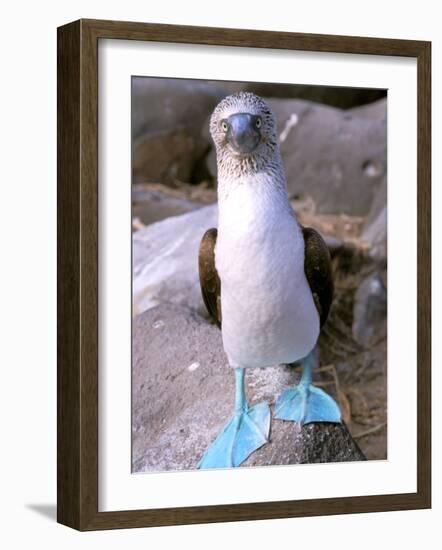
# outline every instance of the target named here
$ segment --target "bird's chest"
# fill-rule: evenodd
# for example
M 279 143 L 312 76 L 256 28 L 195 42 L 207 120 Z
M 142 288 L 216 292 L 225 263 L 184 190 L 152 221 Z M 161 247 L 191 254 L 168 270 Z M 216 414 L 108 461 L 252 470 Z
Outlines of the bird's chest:
M 224 346 L 230 359 L 241 366 L 246 362 L 251 366 L 265 366 L 296 359 L 295 355 L 303 354 L 297 339 L 304 339 L 309 346 L 310 336 L 306 334 L 305 322 L 310 327 L 307 331 L 317 337 L 317 315 L 304 272 L 304 243 L 301 231 L 287 204 L 259 194 L 255 190 L 245 189 L 235 195 L 235 201 L 220 206 L 220 216 L 215 256 L 217 270 L 221 280 L 221 294 L 222 326 Z
M 239 294 L 246 304 L 259 308 L 265 295 L 270 300 L 284 299 L 284 288 L 291 285 L 293 280 L 304 275 L 304 243 L 301 231 L 286 201 L 273 196 L 264 186 L 245 184 L 240 186 L 226 199 L 220 203 L 218 234 L 215 256 L 217 270 L 221 280 L 223 298 L 229 298 Z
M 285 293 L 292 284 L 294 276 L 303 273 L 303 243 L 297 241 L 296 226 L 281 219 L 269 220 L 270 213 L 266 212 L 261 218 L 247 216 L 248 212 L 244 212 L 241 222 L 228 227 L 220 226 L 218 230 L 218 237 L 216 249 L 216 265 L 222 284 L 222 299 L 226 298 L 235 301 L 240 298 L 247 307 L 253 306 L 256 315 L 262 310 L 263 315 L 267 309 L 262 307 L 264 303 L 264 297 L 267 303 L 282 300 Z M 296 259 L 293 255 L 298 252 Z

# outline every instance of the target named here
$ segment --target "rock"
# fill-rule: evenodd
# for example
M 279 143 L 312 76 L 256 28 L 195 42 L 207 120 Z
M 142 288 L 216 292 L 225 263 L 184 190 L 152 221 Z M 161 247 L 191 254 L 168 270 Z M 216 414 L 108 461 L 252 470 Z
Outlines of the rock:
M 384 177 L 381 182 L 381 184 L 377 191 L 372 203 L 369 211 L 366 217 L 365 224 L 363 230 L 370 226 L 378 217 L 387 204 L 387 177 Z
M 234 396 L 234 379 L 232 369 L 228 366 L 222 346 L 221 333 L 216 327 L 185 308 L 170 304 L 166 304 L 149 310 L 135 318 L 133 324 L 133 361 L 132 472 L 194 469 L 208 446 L 214 439 L 232 412 Z M 272 420 L 271 441 L 248 458 L 244 466 L 359 460 L 364 460 L 363 455 L 343 424 L 338 426 L 322 424 L 308 425 L 300 430 L 294 423 Z M 266 400 L 273 404 L 277 396 L 297 379 L 294 368 L 277 366 L 264 369 L 248 369 L 247 374 L 247 390 L 250 403 Z
M 217 205 L 211 205 L 192 212 L 154 223 L 140 230 L 133 234 L 133 308 L 134 316 L 161 303 L 171 303 L 184 305 L 205 315 L 207 314 L 201 295 L 198 272 L 198 251 L 201 238 L 206 230 L 217 225 Z
M 359 117 L 348 112 L 306 101 L 287 99 L 268 99 L 277 119 L 280 146 L 287 177 L 289 195 L 293 198 L 299 195 L 308 195 L 312 197 L 318 213 L 329 214 L 346 214 L 354 216 L 363 216 L 368 213 L 375 197 L 385 178 L 387 163 L 387 140 L 386 121 L 377 118 Z M 216 176 L 216 159 L 213 150 L 207 158 L 208 169 Z M 209 131 L 205 128 L 206 136 Z
M 195 165 L 209 150 L 209 143 L 200 138 L 195 138 L 184 130 L 179 129 L 166 132 L 153 132 L 146 134 L 135 140 L 133 147 L 133 183 L 152 182 L 158 182 L 168 183 L 176 181 L 190 182 Z
M 386 90 L 362 88 L 353 88 L 292 84 L 257 83 L 253 82 L 246 83 L 228 82 L 222 82 L 223 87 L 232 93 L 242 90 L 246 91 L 250 91 L 264 97 L 281 98 L 302 99 L 319 103 L 343 109 L 348 109 L 358 106 L 368 104 L 386 96 Z M 214 82 L 215 85 L 219 83 Z
M 375 101 L 372 103 L 365 104 L 348 110 L 347 112 L 357 117 L 361 117 L 379 121 L 386 122 L 387 118 L 387 97 Z
M 146 134 L 174 131 L 178 129 L 184 129 L 188 135 L 199 138 L 202 126 L 217 104 L 227 93 L 218 85 L 212 85 L 203 81 L 182 79 L 134 77 L 132 87 L 132 137 L 137 139 Z
M 365 242 L 369 247 L 369 255 L 373 260 L 386 262 L 387 254 L 387 178 L 385 177 L 382 181 L 380 186 L 374 198 L 366 219 L 361 235 L 361 240 Z
M 132 129 L 133 151 L 133 183 L 151 182 L 167 182 L 178 180 L 188 182 L 204 179 L 207 173 L 202 170 L 203 160 L 211 145 L 210 141 L 202 136 L 202 127 L 218 102 L 226 94 L 217 86 L 194 80 L 151 78 L 138 77 L 133 79 L 132 92 Z
M 353 322 L 352 331 L 354 339 L 360 344 L 366 348 L 370 347 L 386 337 L 387 304 L 387 292 L 383 278 L 378 272 L 374 272 L 363 280 L 355 293 L 353 315 Z
M 310 194 L 316 202 L 317 213 L 334 213 L 358 216 L 367 214 L 377 190 L 381 184 L 386 168 L 386 123 L 350 116 L 344 111 L 307 102 L 287 100 L 277 100 L 270 103 L 277 117 L 281 149 L 287 176 L 289 193 L 293 196 L 300 193 Z
M 158 190 L 154 190 L 142 185 L 132 185 L 132 218 L 138 219 L 142 224 L 147 225 L 164 219 L 170 217 L 179 215 L 196 210 L 204 205 L 200 203 L 172 196 Z
M 272 419 L 271 443 L 259 449 L 244 462 L 242 466 L 262 466 L 274 464 L 282 465 L 359 461 L 367 459 L 366 458 L 344 424 L 314 423 L 305 425 L 301 428 L 295 423 Z
M 387 256 L 387 207 L 385 204 L 372 222 L 366 225 L 361 236 L 361 240 L 365 242 L 369 247 L 369 256 L 374 260 L 381 262 L 386 262 Z

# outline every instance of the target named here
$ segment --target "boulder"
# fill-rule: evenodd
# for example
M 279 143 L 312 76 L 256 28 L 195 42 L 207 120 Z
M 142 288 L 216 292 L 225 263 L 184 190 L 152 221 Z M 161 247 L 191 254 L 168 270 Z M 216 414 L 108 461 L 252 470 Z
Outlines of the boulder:
M 221 333 L 217 328 L 186 308 L 170 304 L 163 304 L 136 317 L 133 323 L 132 404 L 132 472 L 194 469 L 206 449 L 215 438 L 232 412 L 234 396 L 234 378 L 223 351 Z M 243 465 L 250 466 L 364 460 L 364 456 L 344 425 L 312 424 L 300 428 L 296 424 L 272 419 L 270 442 L 251 455 Z M 296 382 L 297 376 L 294 367 L 277 366 L 264 369 L 249 369 L 246 375 L 248 399 L 251 404 L 266 400 L 273 406 L 276 398 L 284 389 Z
M 366 219 L 361 236 L 361 240 L 365 242 L 369 248 L 369 254 L 372 259 L 379 262 L 386 262 L 387 256 L 387 178 L 385 177 L 373 200 L 371 207 Z
M 360 344 L 366 348 L 370 348 L 381 340 L 385 339 L 386 333 L 387 311 L 387 290 L 384 282 L 386 279 L 386 273 L 383 277 L 379 272 L 374 272 L 365 278 L 359 286 L 355 294 L 353 312 L 353 322 L 352 331 L 354 339 Z
M 361 236 L 361 240 L 367 244 L 369 248 L 369 256 L 374 260 L 381 262 L 386 263 L 387 259 L 387 208 L 386 204 L 379 212 L 376 217 L 371 223 L 366 225 Z
M 186 79 L 135 77 L 132 80 L 132 135 L 135 140 L 146 134 L 174 131 L 178 129 L 185 129 L 188 135 L 195 137 L 200 136 L 202 126 L 217 104 L 226 94 L 221 85 L 212 85 L 203 81 Z
M 201 239 L 206 230 L 217 225 L 218 210 L 216 205 L 211 205 L 183 215 L 172 217 L 162 221 L 154 223 L 138 231 L 133 234 L 133 311 L 136 315 L 150 308 L 162 303 L 171 303 L 184 305 L 205 315 L 207 314 L 201 295 L 198 273 L 198 252 Z
M 354 115 L 350 112 L 306 101 L 287 99 L 271 99 L 267 101 L 274 112 L 277 119 L 279 140 L 287 178 L 289 194 L 292 198 L 301 195 L 307 195 L 312 197 L 318 213 L 331 214 L 346 214 L 354 216 L 363 216 L 368 214 L 375 196 L 385 180 L 387 165 L 387 133 L 386 118 Z M 208 168 L 212 174 L 216 176 L 216 160 L 215 155 L 212 150 L 207 158 Z M 204 129 L 208 137 L 207 123 Z
M 233 82 L 223 82 L 222 86 L 231 93 L 237 92 L 242 90 L 252 92 L 263 97 L 301 99 L 315 102 L 343 109 L 349 109 L 358 106 L 365 105 L 385 97 L 387 92 L 381 89 L 358 88 L 326 86 L 295 84 L 284 84 L 252 82 L 245 83 Z M 220 84 L 213 81 L 214 85 Z
M 132 218 L 137 220 L 143 225 L 147 225 L 164 219 L 170 217 L 179 215 L 196 210 L 204 205 L 201 203 L 173 196 L 165 193 L 159 190 L 152 189 L 146 186 L 140 185 L 132 185 Z
M 362 216 L 368 213 L 374 197 L 384 178 L 386 172 L 387 152 L 387 134 L 385 121 L 372 120 L 368 118 L 356 117 L 341 110 L 308 102 L 288 100 L 276 100 L 270 102 L 276 114 L 279 131 L 280 145 L 287 176 L 289 193 L 293 196 L 303 193 L 313 196 L 319 213 L 332 213 Z
M 348 110 L 347 112 L 355 116 L 360 117 L 367 118 L 373 120 L 377 120 L 386 122 L 387 118 L 387 98 L 385 97 L 371 103 L 365 104 Z
M 154 182 L 172 183 L 176 181 L 190 182 L 195 167 L 199 161 L 208 151 L 210 146 L 208 142 L 198 137 L 192 136 L 187 130 L 181 129 L 147 133 L 135 140 L 133 146 L 133 160 L 132 167 L 133 183 Z
M 202 127 L 216 105 L 226 94 L 220 87 L 196 80 L 135 77 L 132 82 L 132 103 L 133 183 L 140 183 L 148 181 L 168 183 L 177 180 L 188 182 L 203 179 L 208 174 L 201 169 L 203 160 L 211 145 L 210 141 L 202 136 Z

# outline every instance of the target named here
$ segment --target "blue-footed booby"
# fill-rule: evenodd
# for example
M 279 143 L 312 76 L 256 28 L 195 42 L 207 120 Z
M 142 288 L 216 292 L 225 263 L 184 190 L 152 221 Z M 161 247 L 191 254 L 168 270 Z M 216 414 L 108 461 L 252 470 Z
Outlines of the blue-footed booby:
M 333 295 L 333 284 L 329 251 L 318 231 L 300 225 L 289 202 L 285 173 L 278 145 L 275 117 L 268 105 L 259 96 L 246 92 L 241 92 L 224 98 L 214 110 L 210 120 L 210 132 L 215 145 L 217 158 L 219 219 L 218 228 L 209 229 L 202 238 L 199 254 L 199 271 L 202 294 L 209 313 L 221 329 L 223 345 L 230 366 L 235 369 L 236 390 L 234 414 L 199 462 L 199 468 L 238 467 L 249 455 L 268 441 L 270 428 L 270 407 L 265 401 L 250 407 L 245 395 L 245 369 L 292 363 L 301 360 L 304 366 L 300 384 L 287 390 L 276 400 L 275 418 L 303 423 L 322 421 L 339 423 L 341 418 L 339 407 L 331 397 L 312 384 L 312 353 L 322 326 L 327 318 Z

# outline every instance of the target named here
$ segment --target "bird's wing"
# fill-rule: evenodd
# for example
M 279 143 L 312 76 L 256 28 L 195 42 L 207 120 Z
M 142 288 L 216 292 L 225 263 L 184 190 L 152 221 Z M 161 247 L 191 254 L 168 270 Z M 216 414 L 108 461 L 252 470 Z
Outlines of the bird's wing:
M 221 304 L 220 300 L 221 284 L 215 265 L 215 248 L 217 237 L 217 228 L 211 228 L 205 232 L 200 244 L 199 251 L 199 273 L 200 283 L 203 299 L 207 309 L 210 315 L 216 324 L 221 328 Z
M 312 228 L 302 227 L 305 245 L 304 271 L 310 287 L 320 318 L 321 328 L 327 319 L 332 301 L 334 288 L 332 274 L 330 254 L 328 248 L 320 234 Z

